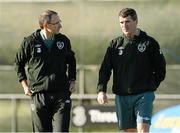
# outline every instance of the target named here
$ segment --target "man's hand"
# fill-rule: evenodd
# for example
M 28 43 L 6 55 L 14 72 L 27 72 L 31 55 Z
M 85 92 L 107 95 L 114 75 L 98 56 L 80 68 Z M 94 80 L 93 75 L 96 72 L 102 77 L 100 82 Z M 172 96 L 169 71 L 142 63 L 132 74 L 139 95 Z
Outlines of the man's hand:
M 75 92 L 76 88 L 75 87 L 75 81 L 70 81 L 70 85 L 69 90 L 71 93 Z
M 31 95 L 33 94 L 29 88 L 30 87 L 25 87 L 24 89 L 23 87 L 25 95 L 29 96 L 33 96 Z
M 33 93 L 31 91 L 28 85 L 27 80 L 23 80 L 22 79 L 21 84 L 24 90 L 25 95 L 30 96 L 32 96 Z
M 108 99 L 106 93 L 101 91 L 101 92 L 98 93 L 97 100 L 99 104 L 104 104 L 108 103 Z

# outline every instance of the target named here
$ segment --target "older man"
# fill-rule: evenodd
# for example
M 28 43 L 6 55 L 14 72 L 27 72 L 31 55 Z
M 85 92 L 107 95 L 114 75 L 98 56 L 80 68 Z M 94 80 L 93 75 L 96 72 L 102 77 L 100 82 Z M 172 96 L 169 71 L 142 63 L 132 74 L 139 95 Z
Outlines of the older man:
M 68 132 L 69 130 L 70 115 L 71 105 L 71 97 L 70 99 L 71 92 L 73 92 L 75 88 L 76 72 L 76 62 L 75 58 L 74 53 L 71 48 L 70 40 L 64 35 L 59 32 L 62 27 L 61 20 L 56 12 L 51 10 L 45 10 L 39 17 L 39 24 L 40 28 L 29 36 L 25 37 L 16 55 L 15 62 L 16 69 L 18 78 L 24 90 L 25 95 L 30 96 L 31 98 L 32 117 L 33 125 L 33 132 Z M 27 65 L 27 77 L 25 70 L 25 65 Z

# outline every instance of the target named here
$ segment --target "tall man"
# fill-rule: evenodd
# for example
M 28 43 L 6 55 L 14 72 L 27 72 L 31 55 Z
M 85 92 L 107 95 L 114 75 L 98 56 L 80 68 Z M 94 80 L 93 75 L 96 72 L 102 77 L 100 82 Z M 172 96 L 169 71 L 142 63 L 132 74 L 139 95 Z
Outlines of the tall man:
M 51 10 L 45 10 L 39 17 L 39 23 L 40 29 L 39 29 L 27 37 L 25 37 L 16 55 L 15 60 L 15 67 L 19 81 L 23 87 L 25 95 L 30 96 L 31 98 L 32 119 L 34 132 L 68 132 L 69 130 L 70 115 L 71 105 L 71 101 L 70 94 L 74 91 L 75 87 L 76 73 L 76 62 L 75 58 L 74 53 L 71 48 L 70 40 L 64 35 L 59 32 L 62 27 L 61 20 L 56 12 Z M 26 76 L 25 65 L 27 65 L 27 74 Z
M 154 92 L 160 84 L 160 82 L 164 80 L 166 71 L 165 67 L 166 63 L 163 54 L 157 41 L 153 38 L 149 36 L 143 31 L 137 28 L 138 20 L 137 15 L 135 10 L 131 8 L 125 8 L 120 11 L 118 16 L 120 24 L 121 29 L 124 34 L 112 40 L 107 50 L 99 72 L 98 93 L 97 100 L 100 104 L 104 104 L 108 102 L 106 94 L 107 88 L 107 84 L 110 78 L 111 74 L 111 70 L 113 70 L 113 85 L 112 90 L 115 95 L 115 102 L 119 128 L 127 132 L 148 132 L 151 121 L 152 110 L 154 98 Z

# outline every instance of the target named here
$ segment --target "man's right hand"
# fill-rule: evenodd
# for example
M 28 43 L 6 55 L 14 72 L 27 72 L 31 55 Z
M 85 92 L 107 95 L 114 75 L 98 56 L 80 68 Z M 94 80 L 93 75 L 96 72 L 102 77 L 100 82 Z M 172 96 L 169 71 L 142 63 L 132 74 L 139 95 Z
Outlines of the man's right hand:
M 32 96 L 32 92 L 30 91 L 29 87 L 25 87 L 24 89 L 23 87 L 25 95 L 30 96 Z
M 25 95 L 30 96 L 32 96 L 33 93 L 31 91 L 28 85 L 27 80 L 23 80 L 22 79 L 21 84 L 24 90 Z
M 106 93 L 101 91 L 101 92 L 98 93 L 97 100 L 99 104 L 104 104 L 108 103 L 108 99 Z

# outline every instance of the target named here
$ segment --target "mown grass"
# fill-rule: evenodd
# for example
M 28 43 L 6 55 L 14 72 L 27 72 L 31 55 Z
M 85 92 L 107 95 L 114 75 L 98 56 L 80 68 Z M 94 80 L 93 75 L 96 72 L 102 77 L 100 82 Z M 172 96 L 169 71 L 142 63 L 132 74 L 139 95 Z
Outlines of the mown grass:
M 0 108 L 1 106 L 0 113 L 0 132 L 5 131 L 10 131 L 11 127 L 11 109 L 10 102 L 8 101 L 0 101 Z

